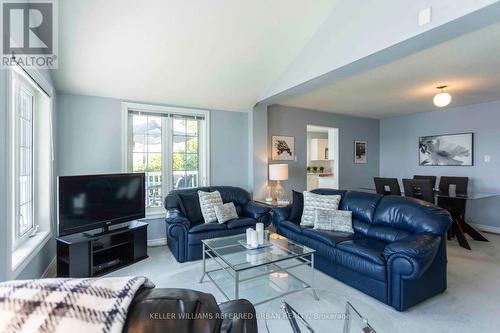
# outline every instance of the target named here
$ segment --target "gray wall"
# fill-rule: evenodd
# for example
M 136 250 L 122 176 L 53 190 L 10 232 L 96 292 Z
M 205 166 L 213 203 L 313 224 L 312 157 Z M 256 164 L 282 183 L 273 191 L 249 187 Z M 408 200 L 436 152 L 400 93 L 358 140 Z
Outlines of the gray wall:
M 59 175 L 66 175 L 121 172 L 121 141 L 122 137 L 121 126 L 121 100 L 102 97 L 61 94 L 57 96 L 58 101 L 56 116 L 58 164 Z M 242 113 L 219 111 L 211 111 L 210 148 L 210 156 L 211 184 L 240 186 L 248 189 L 248 139 L 247 134 L 248 122 L 247 113 Z M 152 240 L 165 238 L 165 229 L 163 219 L 149 220 L 148 239 Z
M 277 105 L 272 105 L 268 111 L 268 141 L 270 146 L 271 136 L 276 135 L 295 136 L 295 143 L 296 161 L 271 161 L 271 149 L 269 145 L 269 163 L 289 163 L 289 180 L 283 183 L 287 190 L 305 191 L 307 182 L 306 176 L 307 160 L 307 125 L 313 125 L 339 128 L 339 188 L 344 189 L 356 189 L 362 186 L 371 186 L 373 177 L 379 175 L 379 120 L 346 116 L 337 114 Z M 354 140 L 368 141 L 368 164 L 354 164 Z
M 496 102 L 467 106 L 390 118 L 381 120 L 380 126 L 381 148 L 380 167 L 381 175 L 387 177 L 410 178 L 415 174 L 421 174 L 457 176 L 466 176 L 470 178 L 470 186 L 472 190 L 483 192 L 493 192 L 500 193 L 500 151 L 499 147 L 500 137 L 500 100 Z M 440 134 L 459 133 L 464 132 L 474 132 L 474 167 L 452 167 L 418 166 L 418 138 L 422 136 Z M 469 201 L 467 208 L 468 220 L 477 224 L 500 227 L 500 220 L 498 216 L 499 197 L 495 198 Z M 484 163 L 484 155 L 491 155 L 491 163 Z

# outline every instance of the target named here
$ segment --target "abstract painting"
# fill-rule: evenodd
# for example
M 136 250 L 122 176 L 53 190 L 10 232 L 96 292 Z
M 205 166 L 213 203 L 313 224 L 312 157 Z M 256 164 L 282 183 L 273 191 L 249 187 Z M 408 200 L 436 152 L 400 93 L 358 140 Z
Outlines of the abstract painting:
M 357 164 L 366 164 L 367 162 L 367 142 L 365 141 L 355 141 L 354 144 L 354 163 Z
M 272 160 L 294 160 L 295 156 L 294 149 L 294 137 L 286 136 L 272 136 Z
M 465 133 L 463 134 L 454 134 L 429 136 L 419 137 L 419 165 L 424 166 L 473 166 L 473 133 Z

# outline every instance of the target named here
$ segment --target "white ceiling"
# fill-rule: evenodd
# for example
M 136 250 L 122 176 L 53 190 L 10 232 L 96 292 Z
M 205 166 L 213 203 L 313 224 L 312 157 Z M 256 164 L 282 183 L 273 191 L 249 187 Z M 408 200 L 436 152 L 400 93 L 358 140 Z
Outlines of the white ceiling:
M 132 100 L 183 106 L 239 111 L 252 107 L 266 87 L 280 75 L 329 14 L 336 0 L 254 0 L 250 1 L 222 0 L 199 1 L 173 0 L 126 1 L 122 0 L 65 0 L 59 2 L 59 69 L 53 71 L 56 90 L 66 93 L 103 96 Z
M 481 30 L 465 35 L 391 63 L 352 77 L 279 102 L 279 104 L 298 107 L 366 117 L 379 118 L 410 113 L 437 110 L 432 103 L 433 95 L 437 93 L 436 86 L 449 85 L 448 92 L 454 97 L 449 107 L 463 106 L 496 100 L 500 100 L 500 24 L 496 24 Z

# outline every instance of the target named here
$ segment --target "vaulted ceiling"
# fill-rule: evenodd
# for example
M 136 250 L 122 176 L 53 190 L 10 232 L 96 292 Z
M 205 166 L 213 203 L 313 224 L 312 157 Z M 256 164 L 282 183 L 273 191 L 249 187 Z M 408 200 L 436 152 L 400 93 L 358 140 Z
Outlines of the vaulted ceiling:
M 243 111 L 254 105 L 262 91 L 279 76 L 310 38 L 329 14 L 336 0 L 259 0 L 245 1 L 223 0 L 199 1 L 171 0 L 129 1 L 117 0 L 90 0 L 80 1 L 67 0 L 59 2 L 59 69 L 52 71 L 57 91 L 65 93 L 104 96 L 132 100 L 183 106 L 239 111 Z

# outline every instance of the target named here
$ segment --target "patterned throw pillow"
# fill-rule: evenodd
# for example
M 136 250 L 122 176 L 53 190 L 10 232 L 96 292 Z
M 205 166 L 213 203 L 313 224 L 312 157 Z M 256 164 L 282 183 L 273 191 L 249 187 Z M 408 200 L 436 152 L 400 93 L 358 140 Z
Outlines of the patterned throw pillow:
M 300 226 L 305 227 L 313 227 L 315 219 L 315 209 L 332 210 L 332 211 L 337 210 L 341 199 L 341 195 L 321 195 L 305 191 L 303 192 L 304 200 L 304 206 L 300 224 Z
M 217 221 L 217 217 L 215 211 L 215 206 L 224 205 L 220 194 L 218 191 L 210 192 L 198 191 L 200 206 L 203 217 L 205 223 L 211 223 Z
M 224 204 L 215 206 L 215 212 L 218 222 L 221 224 L 233 219 L 237 219 L 239 217 L 238 216 L 235 205 L 234 206 L 233 202 L 231 202 Z
M 352 211 L 347 211 L 337 210 L 333 211 L 329 210 L 317 209 L 315 212 L 315 216 L 314 229 L 319 229 L 323 230 L 336 231 L 350 233 L 354 233 L 352 225 Z

